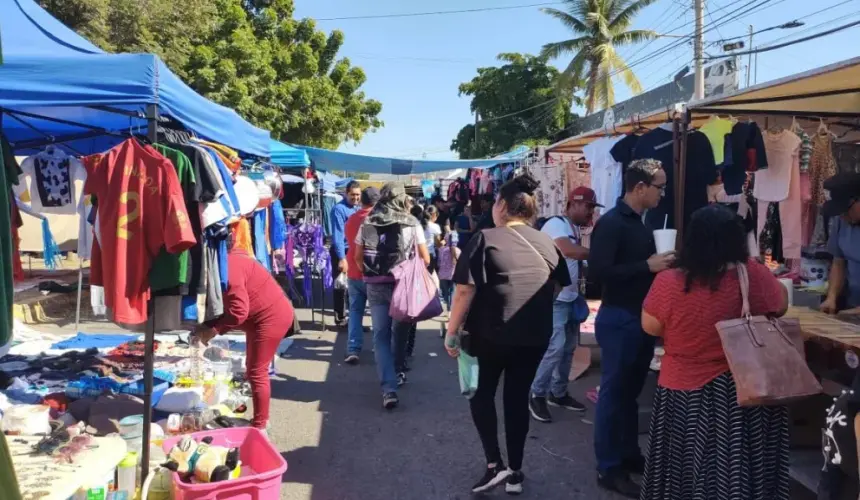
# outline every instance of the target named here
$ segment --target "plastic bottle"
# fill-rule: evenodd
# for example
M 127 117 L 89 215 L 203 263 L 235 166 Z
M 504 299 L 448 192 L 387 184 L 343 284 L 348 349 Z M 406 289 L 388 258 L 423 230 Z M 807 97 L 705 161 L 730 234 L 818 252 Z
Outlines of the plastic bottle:
M 127 454 L 125 458 L 121 461 L 117 467 L 117 491 L 125 493 L 127 499 L 132 500 L 135 496 L 137 485 L 137 473 L 138 457 L 137 453 L 132 452 Z

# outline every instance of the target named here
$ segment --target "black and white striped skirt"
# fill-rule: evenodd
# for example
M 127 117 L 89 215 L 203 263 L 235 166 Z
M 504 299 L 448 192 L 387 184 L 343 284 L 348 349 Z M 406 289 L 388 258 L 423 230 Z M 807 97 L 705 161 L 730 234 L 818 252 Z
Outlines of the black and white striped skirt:
M 753 407 L 743 408 L 738 406 L 735 384 L 731 374 L 726 372 L 700 389 L 691 391 L 674 390 L 658 387 L 653 406 L 650 428 L 650 443 L 640 500 L 789 500 L 789 436 L 787 411 L 785 407 Z

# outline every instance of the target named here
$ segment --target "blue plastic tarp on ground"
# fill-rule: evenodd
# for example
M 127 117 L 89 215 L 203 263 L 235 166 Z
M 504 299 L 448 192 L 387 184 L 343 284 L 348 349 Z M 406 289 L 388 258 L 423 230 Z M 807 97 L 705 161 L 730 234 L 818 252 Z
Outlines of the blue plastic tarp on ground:
M 157 56 L 150 54 L 110 54 L 104 52 L 62 24 L 31 0 L 1 0 L 0 5 L 0 41 L 3 53 L 3 63 L 0 67 L 0 108 L 65 120 L 115 132 L 146 132 L 146 122 L 143 115 L 147 104 L 158 104 L 159 113 L 172 117 L 202 137 L 221 143 L 248 154 L 263 157 L 269 157 L 269 132 L 255 127 L 240 117 L 235 111 L 212 102 L 198 94 L 182 82 Z M 3 118 L 3 131 L 13 143 L 82 134 L 93 129 L 15 114 Z M 67 142 L 68 146 L 85 153 L 103 151 L 123 139 L 119 137 L 103 136 Z M 94 108 L 104 106 L 141 114 L 138 118 Z M 21 155 L 28 151 L 15 150 Z
M 498 164 L 509 162 L 512 160 L 505 158 L 479 160 L 455 160 L 447 161 L 413 160 L 373 157 L 300 146 L 308 153 L 316 170 L 357 172 L 398 175 L 405 175 L 452 170 L 460 168 L 489 168 Z
M 304 150 L 294 147 L 272 139 L 270 143 L 271 162 L 277 166 L 286 167 L 306 167 L 310 166 L 310 160 L 307 154 Z

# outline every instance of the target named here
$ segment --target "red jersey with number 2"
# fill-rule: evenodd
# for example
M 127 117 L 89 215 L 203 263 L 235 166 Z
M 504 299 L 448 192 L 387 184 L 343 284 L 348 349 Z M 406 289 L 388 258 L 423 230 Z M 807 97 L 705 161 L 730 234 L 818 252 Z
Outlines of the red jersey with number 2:
M 147 318 L 147 303 L 150 293 L 148 276 L 152 262 L 163 246 L 170 253 L 177 253 L 192 247 L 196 241 L 192 231 L 180 183 L 173 164 L 150 146 L 144 147 L 132 138 L 92 160 L 84 160 L 89 170 L 84 193 L 95 195 L 98 205 L 98 229 L 92 257 L 92 282 L 105 288 L 105 304 L 112 313 L 111 320 L 129 325 L 144 323 Z

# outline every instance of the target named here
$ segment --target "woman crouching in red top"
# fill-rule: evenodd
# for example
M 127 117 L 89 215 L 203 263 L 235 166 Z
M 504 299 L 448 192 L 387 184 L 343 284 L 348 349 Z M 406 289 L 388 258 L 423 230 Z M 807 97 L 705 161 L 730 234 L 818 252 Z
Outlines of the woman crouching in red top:
M 228 286 L 223 295 L 224 315 L 197 328 L 195 335 L 205 344 L 217 335 L 226 333 L 232 330 L 240 330 L 246 333 L 246 374 L 251 386 L 254 411 L 253 426 L 265 431 L 269 418 L 271 390 L 268 368 L 274 357 L 280 343 L 293 324 L 294 308 L 281 287 L 267 270 L 244 250 L 232 247 L 232 238 L 229 239 L 230 249 L 228 256 Z
M 752 315 L 782 316 L 787 308 L 787 292 L 765 266 L 750 258 L 742 221 L 726 207 L 714 205 L 697 210 L 692 216 L 675 269 L 658 274 L 643 305 L 642 326 L 647 333 L 663 338 L 665 350 L 652 411 L 649 447 L 640 500 L 687 500 L 692 498 L 746 500 L 789 500 L 789 446 L 788 415 L 785 407 L 738 407 L 736 389 L 715 323 L 741 317 L 742 302 L 736 264 L 746 261 L 749 277 L 749 299 Z

